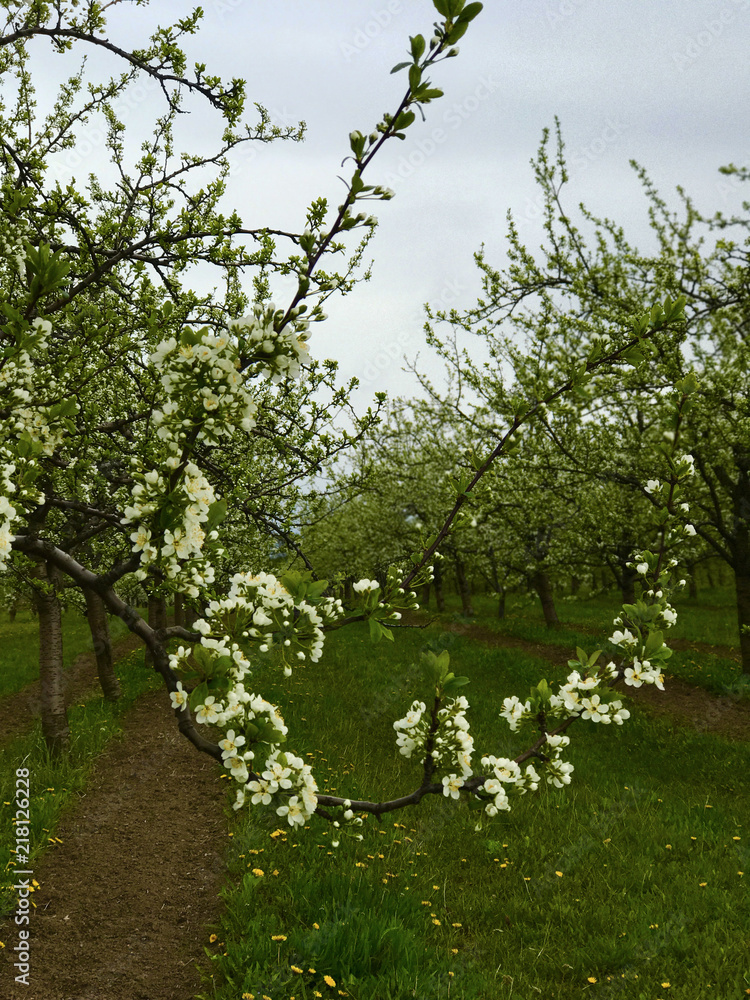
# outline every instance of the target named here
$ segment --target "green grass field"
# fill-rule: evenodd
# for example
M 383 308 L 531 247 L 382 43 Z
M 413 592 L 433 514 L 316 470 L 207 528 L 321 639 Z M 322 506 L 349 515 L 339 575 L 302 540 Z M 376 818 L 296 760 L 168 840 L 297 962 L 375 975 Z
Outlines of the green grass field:
M 437 796 L 415 808 L 364 823 L 362 841 L 335 832 L 320 819 L 293 833 L 273 812 L 260 809 L 229 816 L 232 837 L 222 923 L 206 930 L 206 998 L 291 1000 L 343 996 L 361 1000 L 569 1000 L 586 997 L 625 1000 L 733 1000 L 750 995 L 750 905 L 745 881 L 750 875 L 750 756 L 746 743 L 732 743 L 635 710 L 622 729 L 574 725 L 566 758 L 576 766 L 571 786 L 559 791 L 549 788 L 513 801 L 514 809 L 475 829 L 482 813 Z M 502 699 L 553 673 L 547 662 L 519 649 L 493 648 L 449 632 L 437 620 L 427 629 L 399 629 L 396 643 L 371 644 L 364 628 L 355 625 L 329 637 L 321 664 L 298 668 L 289 682 L 266 667 L 255 677 L 255 689 L 280 705 L 290 730 L 289 748 L 311 760 L 321 789 L 343 795 L 384 798 L 408 792 L 420 783 L 420 768 L 399 755 L 392 726 L 415 699 L 430 697 L 418 660 L 422 648 L 449 649 L 454 670 L 471 678 L 466 693 L 478 760 L 483 753 L 513 756 L 526 746 L 497 716 Z M 73 792 L 85 788 L 89 769 L 129 705 L 157 679 L 135 667 L 136 653 L 117 668 L 124 685 L 123 703 L 111 707 L 98 696 L 70 710 L 74 751 L 66 761 L 47 760 L 37 728 L 5 749 L 0 776 L 1 802 L 11 801 L 9 780 L 26 753 L 35 755 L 34 855 L 45 849 Z M 599 600 L 561 604 L 561 611 L 572 609 L 567 626 L 551 635 L 534 619 L 531 605 L 511 608 L 505 623 L 530 641 L 597 646 L 595 628 L 610 624 L 614 613 Z M 726 628 L 732 608 L 715 601 L 712 609 L 695 609 L 689 624 L 701 644 Z M 4 639 L 16 632 L 19 675 L 33 670 L 31 644 L 20 641 L 29 622 L 3 626 Z M 0 805 L 0 839 L 9 846 L 12 833 L 10 808 Z M 689 653 L 699 672 L 709 671 L 713 653 Z M 12 856 L 6 852 L 0 859 L 10 880 Z M 494 620 L 480 614 L 477 623 L 489 628 Z
M 704 591 L 697 600 L 682 594 L 675 599 L 678 622 L 665 636 L 667 644 L 700 643 L 701 649 L 675 649 L 668 669 L 672 675 L 719 694 L 743 690 L 739 651 L 739 642 L 734 592 L 732 588 L 716 588 Z M 606 643 L 606 637 L 612 633 L 614 619 L 620 608 L 619 594 L 614 592 L 585 600 L 561 600 L 556 603 L 561 627 L 554 629 L 546 628 L 538 599 L 509 597 L 505 618 L 497 619 L 497 602 L 486 595 L 477 595 L 473 601 L 477 622 L 504 636 L 572 651 L 578 645 L 590 651 L 600 648 L 614 652 Z M 464 622 L 459 599 L 449 594 L 445 613 L 438 616 L 433 604 L 428 610 L 430 618 L 442 623 L 458 620 Z M 714 651 L 705 648 L 711 646 L 730 647 L 731 655 L 723 647 Z
M 38 619 L 25 609 L 18 612 L 15 620 L 11 625 L 7 612 L 0 610 L 0 635 L 2 639 L 2 669 L 0 673 L 0 697 L 16 692 L 39 677 L 38 657 L 39 646 Z M 64 666 L 68 669 L 79 655 L 92 650 L 93 645 L 88 624 L 82 613 L 76 610 L 67 610 L 63 616 L 64 648 L 63 652 Z M 114 642 L 127 632 L 127 626 L 118 619 L 110 618 L 111 637 Z
M 514 802 L 514 810 L 474 830 L 480 815 L 465 805 L 436 798 L 416 808 L 365 823 L 362 842 L 343 836 L 334 850 L 330 827 L 313 819 L 308 830 L 274 835 L 284 824 L 261 811 L 235 821 L 226 915 L 210 950 L 213 979 L 204 996 L 230 1000 L 248 995 L 276 1000 L 344 996 L 365 1000 L 454 997 L 469 1000 L 560 1000 L 582 997 L 642 1000 L 731 1000 L 750 991 L 750 905 L 744 880 L 750 876 L 750 784 L 747 748 L 659 721 L 636 710 L 621 731 L 574 725 L 568 758 L 576 767 L 572 786 L 560 791 L 547 788 Z M 478 752 L 512 756 L 525 746 L 496 716 L 503 696 L 523 692 L 545 672 L 545 663 L 516 650 L 487 649 L 435 627 L 398 634 L 398 644 L 371 645 L 363 629 L 351 628 L 331 637 L 322 664 L 294 673 L 290 694 L 268 677 L 257 683 L 266 696 L 279 701 L 290 729 L 290 748 L 314 761 L 320 785 L 343 796 L 392 797 L 419 785 L 419 768 L 398 755 L 392 724 L 415 698 L 429 696 L 417 665 L 420 648 L 429 642 L 449 648 L 456 672 L 469 675 L 470 718 Z

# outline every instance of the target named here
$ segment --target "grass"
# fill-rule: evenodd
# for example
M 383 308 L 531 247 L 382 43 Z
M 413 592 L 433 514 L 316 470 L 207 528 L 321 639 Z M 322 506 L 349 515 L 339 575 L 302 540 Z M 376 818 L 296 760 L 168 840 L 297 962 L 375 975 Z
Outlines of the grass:
M 474 830 L 481 813 L 441 798 L 364 825 L 362 842 L 344 834 L 334 849 L 331 828 L 313 818 L 307 831 L 291 831 L 271 812 L 235 818 L 225 916 L 206 949 L 211 957 L 206 999 L 237 1000 L 245 994 L 275 1000 L 346 996 L 359 1000 L 460 1000 L 565 1000 L 582 997 L 645 1000 L 732 1000 L 750 991 L 750 906 L 744 882 L 750 875 L 750 787 L 746 748 L 635 713 L 620 731 L 575 725 L 568 757 L 576 768 L 572 787 L 514 799 L 514 810 Z M 418 786 L 420 769 L 398 756 L 392 724 L 416 697 L 427 698 L 417 657 L 426 642 L 448 648 L 457 671 L 469 675 L 470 718 L 479 753 L 512 754 L 524 746 L 496 717 L 501 699 L 525 691 L 549 666 L 520 651 L 484 647 L 436 628 L 399 634 L 397 644 L 372 645 L 358 626 L 331 636 L 321 665 L 295 671 L 290 691 L 269 676 L 258 680 L 259 690 L 283 706 L 294 751 L 311 759 L 320 786 L 346 796 L 390 797 Z
M 538 601 L 524 598 L 508 598 L 506 618 L 496 618 L 496 601 L 484 595 L 474 597 L 475 620 L 503 636 L 509 636 L 530 643 L 569 650 L 572 656 L 577 645 L 589 650 L 602 647 L 607 655 L 615 655 L 617 651 L 605 642 L 614 627 L 613 622 L 621 603 L 619 595 L 615 592 L 586 600 L 558 601 L 557 608 L 561 623 L 559 628 L 547 629 Z M 729 587 L 703 591 L 699 598 L 682 597 L 676 601 L 679 622 L 665 636 L 669 645 L 675 640 L 720 647 L 727 646 L 736 650 L 739 658 L 739 643 L 734 592 Z M 745 692 L 740 661 L 722 649 L 715 651 L 688 649 L 675 649 L 668 665 L 670 674 L 719 694 Z M 445 614 L 438 617 L 438 621 L 465 620 L 460 613 L 460 600 L 449 595 Z
M 14 867 L 34 868 L 36 860 L 43 851 L 56 847 L 60 842 L 55 833 L 62 814 L 74 796 L 85 788 L 96 758 L 113 735 L 121 729 L 120 721 L 126 711 L 141 694 L 161 683 L 153 672 L 136 668 L 143 663 L 143 651 L 136 651 L 119 661 L 116 668 L 123 694 L 117 703 L 108 702 L 99 694 L 84 703 L 70 706 L 68 712 L 71 731 L 71 748 L 67 756 L 52 758 L 44 745 L 39 720 L 28 733 L 4 745 L 0 770 L 0 872 L 0 915 L 15 908 L 15 895 L 12 889 Z M 30 769 L 30 831 L 31 849 L 29 863 L 22 866 L 16 863 L 14 830 L 16 819 L 16 768 Z
M 17 692 L 39 677 L 38 656 L 39 652 L 38 620 L 28 609 L 19 611 L 14 622 L 10 622 L 7 612 L 0 612 L 0 631 L 3 648 L 3 669 L 0 673 L 0 697 Z M 93 649 L 91 634 L 85 617 L 78 610 L 67 610 L 63 616 L 64 650 L 64 667 L 69 668 L 78 656 Z M 111 639 L 115 641 L 127 632 L 127 627 L 120 619 L 110 618 Z

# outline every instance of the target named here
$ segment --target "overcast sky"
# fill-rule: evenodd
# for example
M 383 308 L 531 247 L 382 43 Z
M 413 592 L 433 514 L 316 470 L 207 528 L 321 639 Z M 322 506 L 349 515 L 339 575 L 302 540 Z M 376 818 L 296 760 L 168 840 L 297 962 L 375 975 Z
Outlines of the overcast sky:
M 374 204 L 381 225 L 369 251 L 375 262 L 372 280 L 345 300 L 329 300 L 329 321 L 315 327 L 311 348 L 315 355 L 339 358 L 342 373 L 362 379 L 362 405 L 378 390 L 411 394 L 414 379 L 400 371 L 402 355 L 420 350 L 423 302 L 469 307 L 481 289 L 472 255 L 484 241 L 490 262 L 503 267 L 507 210 L 513 211 L 532 249 L 541 241 L 537 195 L 529 163 L 544 129 L 560 118 L 571 164 L 570 206 L 583 199 L 591 209 L 618 219 L 643 247 L 649 241 L 644 201 L 628 160 L 637 158 L 667 197 L 679 183 L 708 211 L 737 205 L 738 193 L 716 170 L 724 163 L 750 164 L 750 0 L 489 0 L 460 43 L 460 56 L 437 66 L 430 77 L 446 96 L 427 108 L 427 121 L 409 128 L 406 142 L 391 142 L 370 169 L 369 181 L 389 184 L 398 194 L 392 202 Z M 429 34 L 437 16 L 429 0 L 204 0 L 204 26 L 188 53 L 222 75 L 246 78 L 250 100 L 264 104 L 279 123 L 308 122 L 304 144 L 275 144 L 234 160 L 228 200 L 251 226 L 302 229 L 306 204 L 322 194 L 338 205 L 343 186 L 336 179 L 353 128 L 368 133 L 386 110 L 395 109 L 407 83 L 403 73 L 389 76 L 390 67 L 405 58 L 408 35 Z M 137 45 L 153 27 L 185 15 L 192 6 L 179 0 L 160 0 L 148 8 L 112 7 L 109 34 L 117 43 Z M 208 141 L 197 111 L 189 122 L 193 142 Z M 134 116 L 146 120 L 150 100 Z

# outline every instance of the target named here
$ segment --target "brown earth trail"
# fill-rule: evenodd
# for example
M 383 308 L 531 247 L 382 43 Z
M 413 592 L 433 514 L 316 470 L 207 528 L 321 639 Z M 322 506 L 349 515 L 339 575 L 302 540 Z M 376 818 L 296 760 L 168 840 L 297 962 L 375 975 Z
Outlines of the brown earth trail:
M 31 971 L 29 988 L 14 983 L 12 947 L 18 937 L 12 924 L 2 928 L 6 946 L 0 957 L 0 999 L 13 1000 L 188 1000 L 202 987 L 195 965 L 208 941 L 207 925 L 218 917 L 227 836 L 224 812 L 226 795 L 216 762 L 198 753 L 178 732 L 164 691 L 145 694 L 124 719 L 122 736 L 114 738 L 99 758 L 85 793 L 64 817 L 56 834 L 62 842 L 43 857 L 33 875 L 41 885 L 33 897 L 36 907 L 31 916 Z

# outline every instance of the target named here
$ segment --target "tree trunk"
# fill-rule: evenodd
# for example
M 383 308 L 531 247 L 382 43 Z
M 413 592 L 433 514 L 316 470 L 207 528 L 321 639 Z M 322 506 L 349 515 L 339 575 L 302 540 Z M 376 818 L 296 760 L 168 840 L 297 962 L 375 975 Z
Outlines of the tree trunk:
M 559 620 L 555 606 L 552 586 L 549 578 L 545 571 L 540 571 L 533 577 L 532 584 L 539 597 L 541 604 L 544 617 L 547 628 L 555 628 L 559 626 Z
M 573 575 L 571 578 L 571 582 L 570 587 L 571 591 L 571 595 L 575 596 L 579 592 L 581 584 L 581 579 L 577 576 Z
M 12 605 L 10 606 L 9 611 L 9 620 L 11 624 L 15 621 L 18 609 L 18 602 L 14 601 Z
M 48 749 L 53 756 L 57 756 L 68 748 L 70 734 L 64 697 L 63 666 L 62 619 L 60 602 L 57 594 L 58 574 L 52 564 L 41 563 L 36 576 L 46 585 L 45 589 L 34 588 L 34 602 L 39 618 L 39 657 L 42 731 Z
M 498 598 L 498 608 L 497 617 L 500 619 L 504 619 L 506 612 L 506 592 L 504 588 L 499 591 Z
M 443 589 L 443 581 L 442 566 L 439 560 L 436 559 L 434 565 L 434 576 L 433 585 L 435 594 L 437 610 L 440 614 L 445 611 L 445 601 Z
M 163 596 L 149 595 L 148 602 L 148 623 L 151 628 L 155 630 L 167 627 L 167 617 L 166 600 Z M 150 650 L 146 647 L 144 654 L 144 663 L 147 667 L 153 665 L 153 659 Z
M 462 614 L 467 617 L 474 617 L 474 612 L 471 591 L 466 577 L 464 563 L 457 555 L 454 560 L 458 588 L 462 604 Z
M 637 578 L 637 574 L 635 570 L 629 566 L 623 565 L 621 577 L 621 592 L 623 603 L 631 604 L 635 603 L 635 583 Z
M 750 626 L 750 567 L 743 567 L 744 573 L 737 569 L 735 573 L 737 611 L 742 665 L 742 672 L 750 675 L 750 632 L 743 632 L 743 626 Z
M 87 618 L 92 637 L 97 666 L 98 675 L 104 696 L 106 701 L 117 701 L 121 694 L 119 681 L 114 671 L 111 640 L 106 609 L 101 597 L 95 592 L 85 588 L 84 592 L 87 609 Z
M 182 627 L 185 621 L 184 599 L 182 593 L 176 593 L 174 596 L 174 625 Z
M 696 580 L 696 572 L 694 568 L 688 582 L 688 591 L 689 597 L 693 599 L 697 599 L 698 595 L 698 588 Z

